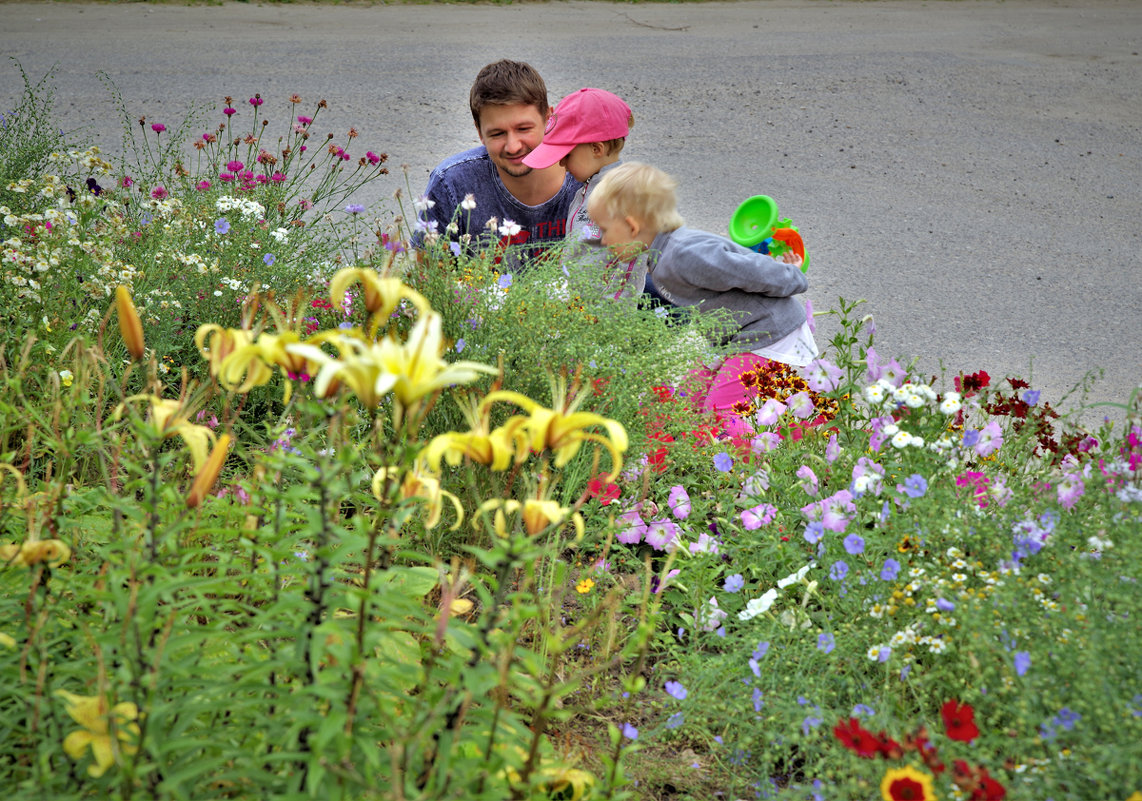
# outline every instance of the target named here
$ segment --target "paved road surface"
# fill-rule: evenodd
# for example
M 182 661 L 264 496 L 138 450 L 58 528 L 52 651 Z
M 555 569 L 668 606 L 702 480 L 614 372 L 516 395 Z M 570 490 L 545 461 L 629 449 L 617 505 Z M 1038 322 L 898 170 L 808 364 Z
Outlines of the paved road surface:
M 1142 4 L 1126 0 L 875 0 L 863 3 L 792 0 L 692 4 L 618 4 L 574 1 L 517 5 L 334 6 L 227 4 L 213 7 L 0 3 L 0 54 L 14 57 L 35 80 L 56 64 L 57 107 L 64 126 L 85 128 L 95 142 L 116 151 L 120 127 L 97 71 L 113 79 L 132 115 L 175 121 L 193 104 L 263 94 L 266 112 L 284 114 L 290 93 L 329 100 L 328 131 L 358 127 L 363 144 L 405 165 L 416 192 L 439 159 L 476 141 L 465 97 L 478 68 L 500 56 L 528 60 L 545 75 L 553 101 L 584 84 L 611 89 L 629 101 L 637 120 L 625 157 L 653 162 L 680 178 L 682 209 L 690 225 L 722 232 L 737 203 L 755 193 L 771 194 L 799 226 L 812 254 L 810 299 L 818 310 L 834 306 L 838 297 L 867 299 L 882 355 L 917 356 L 925 369 L 1029 376 L 1054 405 L 1092 367 L 1106 370 L 1089 399 L 1122 403 L 1142 379 L 1142 92 Z M 20 74 L 9 62 L 0 67 L 0 103 L 11 107 L 21 92 Z M 375 208 L 383 207 L 404 179 L 397 170 L 368 193 Z M 818 337 L 826 340 L 834 328 L 822 319 Z

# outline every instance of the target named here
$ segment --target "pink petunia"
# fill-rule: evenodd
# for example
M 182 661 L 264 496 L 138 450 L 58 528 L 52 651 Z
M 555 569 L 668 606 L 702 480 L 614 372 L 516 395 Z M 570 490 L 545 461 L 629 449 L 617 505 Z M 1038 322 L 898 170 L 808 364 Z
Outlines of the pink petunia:
M 689 516 L 691 509 L 690 499 L 686 490 L 682 485 L 676 485 L 671 488 L 668 500 L 668 504 L 672 513 L 676 519 L 685 519 Z
M 999 449 L 1003 443 L 1003 436 L 1001 428 L 997 422 L 993 420 L 986 425 L 979 433 L 979 437 L 974 447 L 975 453 L 982 457 L 987 457 Z
M 743 527 L 747 530 L 756 530 L 772 522 L 776 514 L 776 508 L 769 504 L 763 503 L 741 512 L 740 516 Z
M 636 510 L 625 513 L 619 517 L 619 521 L 627 526 L 616 534 L 616 539 L 623 544 L 632 545 L 640 543 L 647 532 L 647 525 Z
M 653 520 L 647 524 L 647 529 L 644 538 L 647 543 L 657 550 L 672 552 L 677 546 L 677 539 L 679 532 L 678 525 L 667 519 Z

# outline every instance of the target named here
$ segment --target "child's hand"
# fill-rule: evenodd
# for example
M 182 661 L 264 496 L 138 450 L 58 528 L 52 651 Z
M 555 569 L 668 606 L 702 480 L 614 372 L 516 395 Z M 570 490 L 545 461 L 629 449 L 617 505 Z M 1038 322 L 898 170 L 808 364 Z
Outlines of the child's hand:
M 783 262 L 799 268 L 802 266 L 803 260 L 801 256 L 791 249 L 784 252 L 781 257 Z

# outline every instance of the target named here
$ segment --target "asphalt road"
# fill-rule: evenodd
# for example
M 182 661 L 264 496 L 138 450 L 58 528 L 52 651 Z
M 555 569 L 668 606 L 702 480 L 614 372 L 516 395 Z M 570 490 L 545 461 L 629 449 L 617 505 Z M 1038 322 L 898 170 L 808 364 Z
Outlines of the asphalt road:
M 1063 398 L 1090 369 L 1104 369 L 1088 401 L 1123 403 L 1142 381 L 1142 4 L 1130 0 L 762 0 L 738 3 L 617 4 L 570 1 L 520 5 L 207 6 L 0 3 L 0 50 L 36 80 L 54 66 L 59 121 L 116 152 L 121 136 L 120 119 L 98 72 L 112 80 L 132 116 L 177 121 L 199 102 L 219 107 L 223 96 L 267 98 L 262 111 L 285 115 L 290 94 L 329 101 L 324 123 L 339 135 L 352 125 L 360 131 L 363 148 L 388 152 L 393 166 L 407 165 L 407 183 L 415 194 L 444 156 L 476 142 L 466 96 L 475 72 L 501 56 L 529 61 L 544 75 L 553 101 L 585 84 L 613 90 L 633 106 L 636 122 L 624 158 L 649 161 L 675 174 L 688 225 L 722 232 L 739 201 L 761 192 L 794 220 L 812 253 L 809 297 L 817 311 L 864 298 L 881 355 L 917 357 L 923 369 L 1029 377 L 1052 404 L 1073 408 L 1078 397 Z M 393 192 L 406 183 L 401 169 L 368 188 L 373 210 L 389 210 Z M 0 103 L 10 108 L 20 97 L 20 71 L 10 62 L 0 66 Z M 1088 422 L 1122 415 L 1107 406 L 1084 414 Z M 829 318 L 818 318 L 822 343 L 836 330 Z

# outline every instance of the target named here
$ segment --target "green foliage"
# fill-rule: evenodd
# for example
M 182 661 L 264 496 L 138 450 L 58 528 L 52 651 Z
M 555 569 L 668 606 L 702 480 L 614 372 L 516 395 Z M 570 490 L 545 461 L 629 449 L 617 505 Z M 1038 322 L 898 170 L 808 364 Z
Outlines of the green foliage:
M 915 376 L 907 363 L 879 358 L 861 304 L 838 300 L 839 331 L 821 360 L 802 371 L 757 368 L 741 382 L 741 406 L 711 414 L 700 403 L 720 320 L 699 316 L 665 321 L 652 310 L 602 297 L 582 273 L 547 262 L 509 271 L 501 251 L 454 256 L 444 243 L 408 254 L 398 223 L 339 208 L 382 161 L 347 166 L 326 144 L 299 161 L 311 120 L 268 146 L 258 104 L 236 104 L 199 148 L 124 111 L 134 144 L 130 166 L 56 147 L 44 86 L 30 87 L 12 140 L 23 161 L 6 174 L 0 380 L 0 784 L 21 798 L 871 798 L 902 767 L 930 777 L 940 798 L 995 798 L 994 780 L 1013 798 L 1124 799 L 1142 787 L 1142 689 L 1137 685 L 1142 454 L 1142 394 L 1126 400 L 1122 422 L 1086 432 L 1017 378 Z M 142 359 L 131 359 L 119 328 L 130 311 L 111 298 L 129 286 L 146 344 Z M 244 189 L 218 178 L 232 160 L 257 165 Z M 863 758 L 841 739 L 865 731 Z
M 38 176 L 47 165 L 52 152 L 65 149 L 65 136 L 55 123 L 52 113 L 54 98 L 50 72 L 34 84 L 21 67 L 16 63 L 24 83 L 24 91 L 20 105 L 0 115 L 0 207 L 15 204 L 20 200 L 8 185 L 19 180 Z

